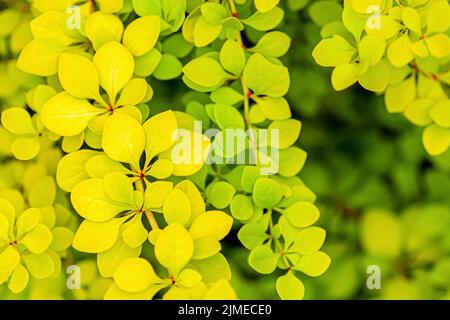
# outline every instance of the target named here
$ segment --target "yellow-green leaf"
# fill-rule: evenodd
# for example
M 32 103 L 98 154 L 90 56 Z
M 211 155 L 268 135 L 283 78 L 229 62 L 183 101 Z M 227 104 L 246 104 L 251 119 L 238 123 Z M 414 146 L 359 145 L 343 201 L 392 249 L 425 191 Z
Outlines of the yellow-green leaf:
M 142 102 L 146 95 L 148 89 L 147 82 L 143 79 L 137 78 L 131 80 L 127 83 L 122 91 L 119 99 L 116 105 L 119 106 L 126 106 L 130 105 L 135 106 Z
M 185 226 L 189 220 L 191 216 L 191 208 L 190 203 L 188 198 L 181 190 L 177 189 L 173 189 L 171 193 L 167 197 L 163 207 L 163 212 L 165 220 L 169 224 L 174 223 L 178 223 Z
M 294 268 L 295 270 L 299 270 L 311 277 L 315 277 L 319 276 L 325 272 L 328 268 L 330 266 L 331 260 L 328 255 L 320 251 L 317 252 L 310 255 L 303 256 L 300 261 Z
M 220 211 L 209 211 L 205 213 L 200 215 L 195 219 L 190 228 L 190 233 L 193 239 L 196 239 L 206 237 L 210 237 L 215 239 L 219 241 L 227 235 L 231 229 L 233 222 L 232 217 L 225 213 Z
M 43 252 L 47 250 L 50 245 L 52 241 L 53 236 L 51 232 L 45 225 L 39 223 L 34 229 L 29 232 L 25 234 L 25 236 L 19 240 L 20 243 L 25 245 L 31 252 L 38 254 Z
M 194 250 L 194 244 L 191 235 L 180 224 L 176 223 L 168 226 L 163 230 L 162 230 L 157 239 L 155 246 L 155 256 L 162 265 L 167 268 L 172 275 L 177 275 L 182 268 L 189 262 L 192 257 Z
M 33 125 L 32 120 L 29 114 L 25 109 L 16 107 L 14 108 L 10 108 L 3 111 L 1 115 L 1 122 L 4 128 L 13 133 L 21 135 L 24 134 L 30 134 L 36 132 Z
M 95 66 L 91 60 L 83 56 L 76 54 L 64 53 L 59 56 L 58 73 L 60 82 L 66 92 L 75 97 L 79 98 L 94 99 L 98 101 L 101 100 L 99 92 L 99 78 L 97 70 Z
M 174 138 L 177 128 L 177 122 L 174 113 L 171 111 L 166 111 L 154 116 L 145 122 L 143 126 L 145 132 L 146 140 L 146 146 L 145 148 L 147 160 L 148 161 L 160 153 L 167 150 L 172 147 L 175 142 Z
M 96 178 L 86 180 L 76 185 L 71 194 L 71 201 L 76 211 L 83 217 L 94 222 L 104 222 L 111 219 L 121 212 L 127 210 L 128 206 L 112 201 L 107 195 L 104 190 L 104 185 L 103 180 Z
M 124 32 L 123 41 L 124 46 L 136 57 L 142 56 L 150 51 L 155 45 L 159 37 L 160 31 L 161 26 L 160 17 L 155 15 L 152 15 L 139 18 L 130 23 Z
M 22 50 L 17 63 L 18 68 L 22 71 L 41 76 L 50 76 L 57 73 L 58 61 L 59 54 L 63 51 L 64 47 L 57 42 L 49 38 L 43 38 L 35 40 L 26 45 L 26 47 Z
M 114 278 L 115 282 L 119 288 L 128 292 L 136 293 L 143 291 L 152 285 L 160 283 L 161 279 L 157 276 L 153 269 L 151 265 L 147 260 L 140 258 L 131 258 L 121 263 L 117 269 L 114 274 Z
M 96 253 L 106 251 L 114 245 L 118 237 L 120 228 L 124 220 L 123 218 L 116 218 L 105 222 L 99 223 L 86 220 L 81 223 L 75 235 L 73 242 L 73 247 L 80 251 L 90 253 Z
M 142 214 L 136 214 L 134 218 L 129 222 L 125 226 L 125 228 L 122 234 L 122 237 L 125 243 L 132 248 L 135 248 L 141 245 L 147 240 L 148 232 L 142 223 Z
M 139 167 L 139 161 L 144 149 L 146 140 L 144 130 L 138 121 L 130 116 L 119 114 L 115 114 L 109 117 L 105 123 L 103 135 L 102 145 L 105 152 L 109 157 L 117 161 L 131 164 L 136 171 Z
M 42 253 L 40 254 L 31 254 L 23 255 L 22 257 L 28 270 L 33 277 L 37 279 L 43 279 L 48 277 L 53 274 L 55 267 L 52 258 L 46 253 Z
M 61 92 L 46 102 L 41 111 L 41 119 L 45 127 L 51 131 L 62 136 L 76 136 L 85 130 L 89 122 L 95 117 L 103 112 L 101 109 L 93 107 L 87 100 L 75 98 L 64 92 Z
M 151 209 L 158 208 L 162 207 L 166 200 L 168 196 L 172 191 L 173 185 L 171 182 L 161 181 L 157 181 L 148 185 L 148 186 L 145 192 L 145 207 Z
M 93 59 L 93 61 L 99 73 L 100 80 L 100 84 L 108 94 L 111 103 L 115 102 L 117 93 L 121 90 L 131 78 L 134 72 L 134 60 L 132 55 L 122 44 L 112 41 L 103 45 L 96 53 Z
M 90 15 L 86 22 L 85 31 L 87 37 L 92 43 L 95 50 L 98 50 L 101 46 L 110 41 L 121 41 L 124 27 L 122 22 L 117 16 L 110 14 L 106 14 L 100 11 L 96 11 Z
M 24 266 L 20 264 L 19 264 L 12 273 L 10 281 L 8 285 L 8 287 L 13 293 L 17 294 L 23 291 L 27 285 L 28 284 L 29 276 L 28 272 Z
M 450 145 L 450 129 L 441 127 L 437 125 L 432 124 L 425 129 L 423 133 L 422 138 L 423 143 L 426 150 L 429 154 L 434 156 L 442 154 L 447 151 Z
M 279 277 L 276 281 L 276 288 L 279 295 L 281 299 L 286 300 L 302 300 L 304 296 L 305 289 L 302 281 L 295 276 L 292 271 L 290 271 L 284 275 Z

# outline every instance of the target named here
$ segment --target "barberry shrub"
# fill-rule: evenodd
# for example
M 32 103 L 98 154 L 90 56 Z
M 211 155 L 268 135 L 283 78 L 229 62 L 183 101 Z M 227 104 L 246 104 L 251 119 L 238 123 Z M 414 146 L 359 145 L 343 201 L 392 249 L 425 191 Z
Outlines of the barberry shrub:
M 275 289 L 282 299 L 303 299 L 305 290 L 302 278 L 321 276 L 330 266 L 330 257 L 320 250 L 325 240 L 325 230 L 314 225 L 320 216 L 315 195 L 298 176 L 308 156 L 298 145 L 302 124 L 293 114 L 285 96 L 290 88 L 290 72 L 282 62 L 291 45 L 290 36 L 276 29 L 284 22 L 286 5 L 279 1 L 239 0 L 217 1 L 189 0 L 134 0 L 56 1 L 17 1 L 0 13 L 7 26 L 0 24 L 2 68 L 7 69 L 8 89 L 1 92 L 1 149 L 2 173 L 0 177 L 0 282 L 13 292 L 35 297 L 55 297 L 26 285 L 34 281 L 44 287 L 57 287 L 61 296 L 73 298 L 139 299 L 233 299 L 237 297 L 232 285 L 232 273 L 226 248 L 237 245 L 236 237 L 248 251 L 248 264 L 262 276 L 275 273 Z M 82 286 L 64 279 L 65 271 L 77 268 L 90 277 L 82 279 Z M 164 99 L 163 91 L 170 91 L 171 100 Z
M 450 22 L 450 6 L 448 0 L 426 0 L 422 1 L 392 0 L 349 0 L 342 3 L 338 1 L 319 1 L 311 5 L 310 9 L 318 24 L 322 25 L 321 35 L 324 39 L 318 43 L 313 52 L 314 59 L 321 66 L 334 68 L 330 79 L 335 90 L 344 90 L 357 82 L 366 90 L 384 94 L 386 109 L 392 113 L 402 113 L 413 124 L 424 128 L 422 137 L 423 145 L 429 154 L 435 156 L 443 154 L 450 148 L 450 102 L 448 97 L 450 44 L 449 32 Z

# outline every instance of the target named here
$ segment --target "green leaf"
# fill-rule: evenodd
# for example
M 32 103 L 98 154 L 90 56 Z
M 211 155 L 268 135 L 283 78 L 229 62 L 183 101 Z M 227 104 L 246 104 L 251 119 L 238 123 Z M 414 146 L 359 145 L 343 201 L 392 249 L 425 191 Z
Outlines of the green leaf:
M 174 166 L 172 162 L 168 160 L 164 159 L 158 159 L 157 161 L 153 163 L 153 164 L 147 174 L 159 180 L 166 179 L 172 175 L 174 168 Z
M 194 28 L 194 32 L 193 37 L 195 47 L 204 47 L 209 45 L 217 39 L 222 31 L 224 27 L 220 24 L 214 24 L 210 23 L 201 15 L 197 20 Z
M 275 7 L 270 10 L 265 12 L 258 11 L 248 18 L 241 20 L 241 22 L 259 31 L 267 31 L 273 29 L 278 26 L 284 17 L 284 13 L 282 9 L 278 7 Z
M 266 233 L 266 228 L 262 224 L 255 222 L 245 223 L 238 233 L 238 237 L 241 242 L 247 249 L 251 250 L 263 244 L 270 236 Z
M 351 62 L 352 58 L 356 52 L 356 48 L 352 47 L 344 38 L 338 35 L 335 35 L 331 38 L 322 40 L 314 49 L 313 56 L 317 64 L 326 67 L 336 67 Z
M 35 138 L 16 138 L 11 145 L 11 151 L 16 159 L 25 161 L 30 160 L 36 157 L 40 150 L 40 145 L 39 141 Z
M 265 208 L 271 208 L 277 205 L 281 201 L 283 194 L 282 188 L 279 183 L 272 179 L 266 177 L 262 177 L 257 179 L 253 187 L 253 200 L 258 207 Z
M 194 241 L 194 254 L 192 258 L 192 259 L 196 260 L 200 260 L 208 258 L 213 256 L 218 253 L 222 249 L 221 245 L 219 241 L 213 238 L 209 237 L 202 237 L 204 238 L 199 238 L 195 240 Z
M 206 3 L 200 6 L 202 16 L 206 19 L 208 23 L 215 24 L 220 24 L 228 15 L 227 11 L 224 6 L 217 3 Z
M 279 255 L 275 254 L 268 246 L 261 245 L 253 249 L 250 253 L 248 258 L 248 262 L 250 266 L 258 272 L 264 274 L 270 274 L 276 269 L 279 258 Z
M 147 77 L 151 75 L 157 68 L 162 60 L 162 56 L 160 51 L 155 48 L 147 53 L 139 57 L 135 58 L 135 68 L 134 72 L 136 76 L 143 77 Z M 166 60 L 159 70 L 159 74 L 160 78 L 163 74 L 166 78 L 168 75 L 173 76 L 168 72 L 162 68 L 167 64 Z M 167 60 L 167 57 L 165 59 Z M 175 69 L 177 68 L 172 68 Z
M 313 224 L 319 219 L 320 213 L 317 207 L 313 204 L 309 202 L 303 201 L 299 201 L 290 206 L 281 212 L 288 220 L 294 226 L 299 228 L 303 228 L 309 226 Z
M 250 193 L 252 193 L 254 184 L 261 174 L 261 172 L 259 168 L 252 166 L 245 166 L 242 173 L 241 184 L 243 191 Z
M 253 48 L 249 49 L 250 52 L 260 53 L 265 56 L 270 57 L 281 57 L 287 53 L 291 45 L 291 38 L 286 34 L 282 32 L 278 31 L 275 31 L 264 34 L 257 43 Z
M 230 209 L 232 214 L 234 218 L 244 221 L 250 219 L 254 212 L 254 208 L 252 198 L 248 196 L 240 194 L 234 196 L 230 204 Z
M 297 252 L 302 255 L 309 255 L 314 253 L 318 251 L 322 246 L 325 240 L 326 232 L 324 229 L 317 227 L 310 227 L 300 231 L 296 237 L 293 244 L 289 249 L 290 252 Z
M 264 117 L 270 120 L 286 120 L 292 116 L 290 108 L 288 103 L 285 98 L 273 98 L 269 97 L 259 98 L 255 97 L 255 100 L 260 108 L 262 113 L 263 113 Z
M 182 68 L 183 68 L 182 64 L 178 58 L 171 54 L 163 54 L 159 63 L 157 67 L 153 72 L 153 76 L 159 80 L 169 80 L 174 79 L 178 77 L 182 74 Z
M 331 1 L 315 1 L 309 6 L 308 11 L 310 16 L 313 21 L 320 26 L 324 26 L 331 22 L 341 19 L 342 15 L 342 11 L 343 9 L 341 4 L 337 2 Z
M 255 6 L 258 11 L 262 12 L 266 12 L 271 10 L 281 1 L 279 0 L 255 0 Z
M 215 60 L 209 57 L 201 57 L 190 61 L 183 69 L 183 71 L 187 78 L 196 84 L 205 87 L 214 87 L 222 85 L 230 76 L 225 72 L 220 64 Z
M 221 279 L 231 280 L 231 271 L 228 263 L 225 257 L 222 254 L 218 253 L 211 257 L 205 259 L 199 260 L 194 260 L 190 262 L 189 266 L 192 267 L 200 273 L 203 281 L 207 284 L 214 282 Z
M 208 202 L 218 209 L 223 209 L 227 207 L 231 202 L 236 191 L 232 185 L 228 183 L 223 181 L 218 182 L 213 184 L 208 188 L 207 195 Z
M 354 63 L 345 63 L 337 66 L 333 71 L 331 81 L 332 79 L 332 85 L 335 90 L 340 91 L 346 89 L 354 84 L 358 79 L 358 65 Z
M 233 219 L 227 214 L 221 211 L 209 211 L 205 213 L 200 215 L 195 219 L 190 228 L 189 232 L 194 240 L 201 238 L 208 237 L 215 239 L 218 241 L 222 240 L 230 231 L 233 223 Z
M 224 69 L 238 77 L 239 77 L 243 70 L 245 65 L 246 60 L 244 51 L 242 47 L 235 41 L 231 40 L 227 40 L 222 47 L 220 54 L 220 61 Z
M 305 163 L 307 158 L 307 154 L 304 150 L 294 147 L 290 147 L 286 149 L 279 150 L 279 168 L 278 172 L 281 176 L 288 177 L 293 177 L 299 173 L 302 169 Z
M 165 40 L 162 44 L 163 52 L 172 54 L 178 58 L 183 58 L 187 56 L 191 51 L 193 49 L 193 45 L 187 41 L 183 38 L 182 34 L 176 33 Z
M 240 102 L 244 99 L 243 95 L 232 88 L 228 87 L 220 87 L 212 92 L 210 96 L 211 100 L 217 104 L 234 105 Z
M 85 31 L 86 35 L 93 45 L 94 49 L 97 50 L 105 44 L 111 41 L 115 41 L 120 42 L 122 38 L 123 31 L 124 29 L 122 21 L 116 16 L 111 14 L 106 14 L 101 11 L 97 11 L 90 15 L 86 22 Z
M 229 129 L 245 129 L 245 123 L 243 117 L 239 111 L 235 108 L 227 105 L 216 105 L 214 111 L 214 120 L 222 130 Z
M 402 13 L 402 18 L 403 22 L 406 27 L 414 32 L 419 35 L 423 34 L 422 33 L 421 19 L 419 14 L 414 8 L 405 7 Z
M 244 80 L 249 89 L 251 89 L 254 94 L 259 95 L 266 95 L 272 97 L 282 97 L 287 93 L 290 83 L 289 73 L 286 67 L 280 65 L 276 65 L 270 62 L 260 54 L 256 53 L 249 58 L 244 71 Z
M 270 134 L 275 131 L 279 132 L 278 133 L 279 139 L 279 147 L 283 149 L 291 146 L 297 141 L 300 134 L 301 128 L 301 122 L 295 119 L 289 119 L 285 120 L 276 120 L 271 123 L 268 128 Z
M 292 269 L 301 271 L 311 277 L 316 277 L 322 275 L 328 268 L 330 266 L 331 260 L 328 255 L 320 251 L 309 255 L 307 255 L 302 257 L 297 265 Z

